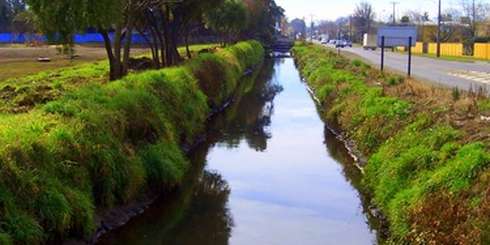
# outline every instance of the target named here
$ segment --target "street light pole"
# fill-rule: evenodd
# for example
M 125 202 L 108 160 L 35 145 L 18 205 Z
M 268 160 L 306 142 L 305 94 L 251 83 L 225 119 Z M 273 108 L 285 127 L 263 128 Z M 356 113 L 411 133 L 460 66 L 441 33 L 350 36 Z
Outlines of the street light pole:
M 438 9 L 438 19 L 437 36 L 437 52 L 436 56 L 439 57 L 441 56 L 441 25 L 442 21 L 441 10 L 441 0 L 439 0 Z

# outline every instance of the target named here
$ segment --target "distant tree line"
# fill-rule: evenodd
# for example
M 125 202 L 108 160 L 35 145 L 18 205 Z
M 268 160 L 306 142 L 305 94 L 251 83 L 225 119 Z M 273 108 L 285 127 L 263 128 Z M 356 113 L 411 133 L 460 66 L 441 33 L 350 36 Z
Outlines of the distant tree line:
M 442 40 L 447 41 L 462 42 L 471 46 L 474 42 L 490 40 L 490 2 L 483 0 L 457 0 L 456 5 L 446 6 L 441 16 L 442 24 Z M 364 33 L 375 33 L 379 25 L 389 25 L 393 24 L 393 16 L 378 16 L 371 3 L 367 1 L 362 1 L 353 7 L 354 11 L 351 15 L 339 18 L 336 20 L 326 20 L 318 22 L 315 27 L 315 32 L 321 34 L 326 35 L 332 39 L 350 39 L 356 42 L 361 42 Z M 435 41 L 437 30 L 437 16 L 429 16 L 428 12 L 423 12 L 412 10 L 407 10 L 399 18 L 395 18 L 396 25 L 419 25 L 420 37 L 427 41 Z M 303 28 L 307 28 L 303 20 L 297 19 L 290 23 L 291 33 L 298 33 Z

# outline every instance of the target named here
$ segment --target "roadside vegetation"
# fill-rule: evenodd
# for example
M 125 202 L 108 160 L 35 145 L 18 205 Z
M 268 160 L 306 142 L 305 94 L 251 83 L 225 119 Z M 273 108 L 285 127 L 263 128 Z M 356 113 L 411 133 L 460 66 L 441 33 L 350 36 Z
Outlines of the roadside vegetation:
M 259 42 L 250 41 L 240 43 L 208 53 L 200 54 L 197 58 L 188 60 L 180 66 L 131 74 L 119 80 L 108 82 L 107 77 L 109 70 L 107 62 L 86 64 L 63 70 L 46 72 L 25 78 L 10 80 L 1 83 L 0 94 L 2 101 L 0 117 L 0 184 L 0 244 L 19 243 L 34 244 L 71 237 L 86 238 L 91 235 L 96 227 L 97 214 L 116 206 L 136 200 L 149 191 L 165 191 L 179 186 L 190 166 L 181 149 L 181 145 L 192 144 L 196 136 L 202 133 L 205 123 L 211 112 L 225 103 L 235 90 L 243 74 L 261 64 L 264 56 L 264 50 Z
M 294 49 L 295 59 L 305 79 L 322 103 L 325 120 L 342 130 L 349 140 L 353 141 L 361 154 L 368 158 L 364 165 L 364 185 L 371 190 L 374 205 L 381 210 L 388 220 L 391 235 L 386 242 L 396 244 L 408 243 L 421 244 L 490 244 L 490 182 L 490 103 L 482 91 L 466 93 L 449 89 L 431 87 L 411 79 L 381 72 L 358 60 L 350 61 L 319 45 L 301 43 L 297 43 Z

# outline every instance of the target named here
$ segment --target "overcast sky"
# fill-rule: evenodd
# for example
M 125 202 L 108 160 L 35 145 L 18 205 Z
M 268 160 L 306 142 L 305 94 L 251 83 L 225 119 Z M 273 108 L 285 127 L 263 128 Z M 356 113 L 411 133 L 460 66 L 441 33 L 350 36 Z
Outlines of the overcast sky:
M 352 13 L 355 7 L 361 0 L 276 0 L 276 3 L 281 6 L 286 10 L 286 14 L 290 20 L 294 18 L 301 18 L 305 17 L 309 22 L 310 18 L 310 15 L 314 15 L 315 20 L 325 19 L 330 20 L 334 20 L 339 17 L 348 15 Z M 429 12 L 430 17 L 432 18 L 437 16 L 437 0 L 395 0 L 397 3 L 397 19 L 407 10 L 415 10 L 421 12 Z M 366 0 L 373 5 L 378 19 L 382 19 L 385 20 L 391 16 L 393 9 L 392 0 Z M 448 8 L 457 8 L 461 0 L 442 0 L 443 4 L 443 9 Z M 489 3 L 490 3 L 490 0 L 482 0 Z

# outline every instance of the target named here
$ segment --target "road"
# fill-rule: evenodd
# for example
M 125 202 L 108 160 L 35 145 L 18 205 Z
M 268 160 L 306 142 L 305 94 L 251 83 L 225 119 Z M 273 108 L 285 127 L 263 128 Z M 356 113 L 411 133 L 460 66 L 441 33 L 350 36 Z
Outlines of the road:
M 461 89 L 477 91 L 481 87 L 486 93 L 490 93 L 490 63 L 482 62 L 473 62 L 475 63 L 441 60 L 430 58 L 417 56 L 413 56 L 412 61 L 413 65 L 412 70 L 413 77 L 421 80 L 446 86 L 452 88 L 457 87 Z M 385 67 L 394 71 L 406 74 L 407 70 L 408 57 L 407 54 L 395 53 L 389 51 L 385 53 Z M 359 47 L 343 49 L 341 52 L 349 52 L 361 57 L 370 63 L 379 66 L 381 62 L 381 51 L 367 51 Z

